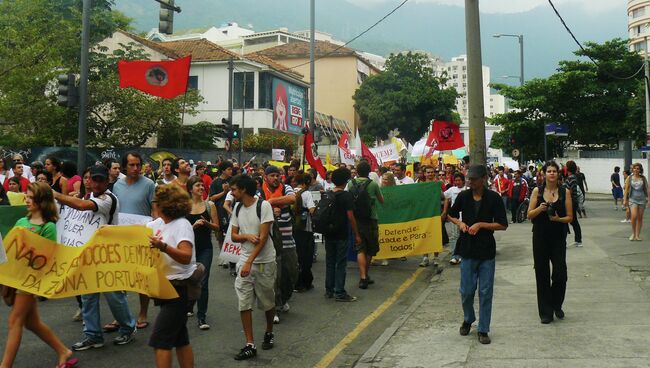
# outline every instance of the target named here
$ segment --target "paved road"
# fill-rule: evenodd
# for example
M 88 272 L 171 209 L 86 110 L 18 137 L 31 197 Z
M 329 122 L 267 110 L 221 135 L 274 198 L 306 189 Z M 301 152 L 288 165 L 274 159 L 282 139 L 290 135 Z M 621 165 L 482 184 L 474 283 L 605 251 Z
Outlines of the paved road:
M 589 218 L 581 220 L 583 232 L 584 248 L 567 248 L 568 275 L 569 279 L 565 305 L 566 319 L 542 326 L 537 315 L 530 223 L 511 225 L 507 232 L 501 234 L 498 244 L 494 302 L 491 329 L 492 345 L 482 345 L 478 343 L 474 324 L 470 337 L 461 337 L 457 331 L 463 318 L 458 291 L 459 268 L 445 268 L 437 282 L 433 282 L 412 307 L 412 314 L 386 331 L 383 337 L 365 353 L 357 367 L 546 367 L 650 367 L 650 351 L 647 346 L 650 336 L 650 230 L 647 224 L 642 234 L 643 242 L 629 242 L 630 225 L 619 223 L 623 215 L 621 211 L 614 211 L 610 202 L 588 202 Z M 574 236 L 568 235 L 571 244 Z
M 377 283 L 368 290 L 361 290 L 356 287 L 358 276 L 355 263 L 349 263 L 347 290 L 360 298 L 357 303 L 339 303 L 323 298 L 324 270 L 324 251 L 321 246 L 319 261 L 314 267 L 316 289 L 304 294 L 294 294 L 290 312 L 281 316 L 281 324 L 276 327 L 276 347 L 270 351 L 258 350 L 258 358 L 244 362 L 237 362 L 232 359 L 245 342 L 242 331 L 233 288 L 234 278 L 229 275 L 227 270 L 217 267 L 213 269 L 208 319 L 213 329 L 206 331 L 197 330 L 195 317 L 189 320 L 190 338 L 195 354 L 197 367 L 241 367 L 254 366 L 277 367 L 311 367 L 317 365 L 326 355 L 333 359 L 332 366 L 351 367 L 376 339 L 415 299 L 428 285 L 433 272 L 431 267 L 424 269 L 394 304 L 365 328 L 347 345 L 336 345 L 384 303 L 417 269 L 418 259 L 413 258 L 406 262 L 394 261 L 389 267 L 376 266 L 370 273 Z M 104 348 L 76 353 L 83 367 L 153 367 L 153 350 L 146 345 L 152 327 L 138 332 L 137 339 L 133 344 L 118 347 L 107 343 Z M 41 315 L 68 346 L 79 340 L 82 324 L 71 320 L 76 308 L 76 303 L 73 299 L 45 301 L 39 304 Z M 55 357 L 52 351 L 31 333 L 26 331 L 15 367 L 50 367 L 54 365 Z M 6 331 L 6 319 L 10 309 L 0 305 L 0 346 L 4 346 Z M 255 334 L 260 345 L 263 332 L 263 314 L 255 310 L 254 315 Z M 106 304 L 102 302 L 102 319 L 105 323 L 110 321 L 111 316 Z M 137 312 L 137 295 L 128 295 L 132 311 Z M 157 307 L 150 306 L 151 322 L 157 313 Z M 106 336 L 109 343 L 114 334 Z

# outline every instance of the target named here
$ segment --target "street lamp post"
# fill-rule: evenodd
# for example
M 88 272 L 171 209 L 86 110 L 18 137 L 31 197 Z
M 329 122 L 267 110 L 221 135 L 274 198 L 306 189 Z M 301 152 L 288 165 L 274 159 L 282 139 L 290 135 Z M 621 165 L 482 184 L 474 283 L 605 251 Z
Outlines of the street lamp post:
M 520 85 L 523 86 L 525 81 L 524 76 L 524 38 L 523 34 L 497 34 L 493 35 L 494 38 L 507 37 L 513 37 L 518 38 L 520 49 L 520 74 L 519 78 L 520 80 Z

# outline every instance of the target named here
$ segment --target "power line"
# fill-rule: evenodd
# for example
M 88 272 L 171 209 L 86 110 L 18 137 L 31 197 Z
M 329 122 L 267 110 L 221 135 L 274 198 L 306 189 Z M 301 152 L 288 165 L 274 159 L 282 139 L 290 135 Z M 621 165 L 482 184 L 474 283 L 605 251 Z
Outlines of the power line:
M 335 53 L 339 50 L 345 47 L 351 43 L 355 41 L 367 33 L 381 23 L 390 16 L 406 4 L 410 0 L 404 0 L 397 6 L 385 15 L 372 25 L 359 34 L 342 45 L 339 46 L 333 50 L 319 57 L 315 58 L 314 63 L 319 60 Z M 286 71 L 294 69 L 302 66 L 311 64 L 311 61 L 310 61 L 292 67 L 281 70 L 282 71 Z
M 591 57 L 587 51 L 583 46 L 578 40 L 561 15 L 553 3 L 552 0 L 548 0 L 549 3 L 556 15 L 559 19 L 566 30 L 570 35 L 575 42 L 583 52 L 591 61 L 594 64 L 600 69 L 601 67 L 599 63 Z M 642 64 L 640 68 L 633 74 L 627 77 L 620 77 L 607 72 L 602 70 L 603 73 L 615 79 L 623 80 L 627 80 L 631 79 L 635 77 L 644 69 L 645 65 Z

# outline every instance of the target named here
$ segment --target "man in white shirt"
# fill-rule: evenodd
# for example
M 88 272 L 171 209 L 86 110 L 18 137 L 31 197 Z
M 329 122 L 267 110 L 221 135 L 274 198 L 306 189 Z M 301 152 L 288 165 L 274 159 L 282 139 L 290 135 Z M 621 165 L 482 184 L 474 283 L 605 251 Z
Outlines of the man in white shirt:
M 277 271 L 275 248 L 269 235 L 274 219 L 273 209 L 269 203 L 255 197 L 257 189 L 257 183 L 252 178 L 242 175 L 238 175 L 231 182 L 230 189 L 234 197 L 240 202 L 235 206 L 231 221 L 233 242 L 241 243 L 241 250 L 239 260 L 237 264 L 237 276 L 235 282 L 235 289 L 238 297 L 240 314 L 246 340 L 246 344 L 235 357 L 236 360 L 244 360 L 256 357 L 257 349 L 254 343 L 252 323 L 252 310 L 256 300 L 258 307 L 265 312 L 266 326 L 262 349 L 267 350 L 273 348 L 274 344 L 273 323 L 275 312 L 275 292 L 274 288 Z
M 393 168 L 393 173 L 395 177 L 396 185 L 410 184 L 414 184 L 414 180 L 410 177 L 406 176 L 406 165 L 403 163 L 396 163 L 394 169 Z
M 108 180 L 109 172 L 105 165 L 95 165 L 90 170 L 92 193 L 90 199 L 86 200 L 54 192 L 55 199 L 72 210 L 89 212 L 94 216 L 98 217 L 98 226 L 107 225 L 118 225 L 119 204 L 117 198 L 107 189 L 109 184 Z M 99 293 L 82 295 L 82 312 L 84 324 L 84 336 L 83 340 L 72 345 L 72 350 L 79 351 L 103 347 L 104 341 L 100 320 Z M 116 345 L 125 345 L 133 341 L 136 330 L 136 321 L 129 309 L 125 291 L 102 293 L 105 297 L 118 324 L 113 331 L 119 331 L 119 335 L 112 341 Z M 78 239 L 84 243 L 90 239 Z

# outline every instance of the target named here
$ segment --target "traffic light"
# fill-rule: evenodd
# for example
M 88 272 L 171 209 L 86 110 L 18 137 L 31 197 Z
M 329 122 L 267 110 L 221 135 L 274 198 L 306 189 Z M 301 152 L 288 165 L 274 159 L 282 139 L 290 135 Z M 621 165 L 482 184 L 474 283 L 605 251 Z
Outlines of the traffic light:
M 238 139 L 240 138 L 240 134 L 239 125 L 232 125 L 231 135 L 231 139 L 233 140 Z
M 64 107 L 72 108 L 77 106 L 77 96 L 78 96 L 76 84 L 76 78 L 74 74 L 61 74 L 57 76 L 58 84 L 58 90 L 57 105 Z
M 174 4 L 174 0 L 159 0 L 160 5 L 159 22 L 159 32 L 165 34 L 169 35 L 173 34 L 173 20 L 175 8 Z

